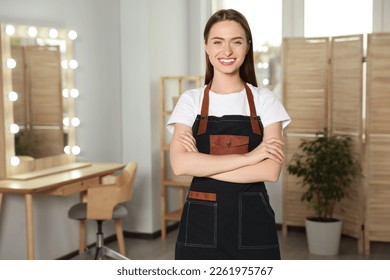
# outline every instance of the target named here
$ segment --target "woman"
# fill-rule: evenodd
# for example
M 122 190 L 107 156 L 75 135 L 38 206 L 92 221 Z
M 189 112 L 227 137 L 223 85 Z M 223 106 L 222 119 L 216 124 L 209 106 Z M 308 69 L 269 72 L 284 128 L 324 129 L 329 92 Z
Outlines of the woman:
M 282 128 L 289 123 L 290 119 L 283 106 L 269 90 L 257 88 L 254 68 L 252 36 L 248 23 L 244 16 L 237 11 L 229 9 L 216 12 L 207 22 L 204 32 L 204 42 L 207 66 L 204 88 L 189 90 L 182 94 L 166 126 L 173 134 L 170 150 L 171 166 L 176 175 L 194 175 L 183 211 L 177 239 L 175 259 L 281 259 L 273 210 L 270 205 L 264 182 L 274 182 L 278 180 L 284 158 L 282 136 Z

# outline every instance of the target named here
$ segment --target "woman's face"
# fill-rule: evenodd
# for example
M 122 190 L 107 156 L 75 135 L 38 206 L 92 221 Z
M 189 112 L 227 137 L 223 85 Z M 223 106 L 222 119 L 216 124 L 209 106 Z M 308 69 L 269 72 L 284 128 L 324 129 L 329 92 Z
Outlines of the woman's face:
M 240 24 L 231 20 L 224 21 L 218 22 L 211 27 L 205 46 L 206 53 L 208 54 L 210 62 L 214 68 L 214 76 L 218 73 L 227 74 L 238 74 L 240 67 L 244 61 L 249 48 L 244 30 Z

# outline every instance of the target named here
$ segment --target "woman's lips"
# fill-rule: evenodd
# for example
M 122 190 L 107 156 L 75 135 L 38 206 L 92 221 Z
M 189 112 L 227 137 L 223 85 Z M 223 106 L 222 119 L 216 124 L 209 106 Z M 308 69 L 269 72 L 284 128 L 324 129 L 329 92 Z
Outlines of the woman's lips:
M 232 65 L 234 63 L 235 59 L 231 58 L 222 58 L 218 59 L 220 63 L 226 66 Z

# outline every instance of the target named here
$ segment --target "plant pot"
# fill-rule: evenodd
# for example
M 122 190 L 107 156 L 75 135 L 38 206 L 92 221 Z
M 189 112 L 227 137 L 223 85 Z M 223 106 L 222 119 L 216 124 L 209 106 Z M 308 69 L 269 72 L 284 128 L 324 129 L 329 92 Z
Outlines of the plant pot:
M 306 218 L 305 222 L 307 239 L 308 243 L 309 252 L 313 254 L 320 255 L 334 255 L 338 254 L 339 250 L 340 242 L 342 227 L 342 220 L 333 219 L 332 221 L 317 221 L 312 218 Z

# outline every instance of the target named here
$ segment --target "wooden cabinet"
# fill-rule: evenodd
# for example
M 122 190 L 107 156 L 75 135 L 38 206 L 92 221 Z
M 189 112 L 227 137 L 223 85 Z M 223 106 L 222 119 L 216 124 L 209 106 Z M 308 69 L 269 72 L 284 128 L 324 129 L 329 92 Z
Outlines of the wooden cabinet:
M 162 239 L 166 238 L 168 222 L 176 222 L 180 221 L 182 209 L 185 199 L 186 192 L 191 183 L 191 177 L 185 176 L 178 177 L 174 175 L 170 167 L 169 154 L 169 144 L 172 136 L 166 128 L 166 124 L 179 97 L 186 89 L 201 87 L 203 79 L 203 76 L 165 76 L 160 78 L 160 134 L 161 138 L 160 147 L 160 166 L 161 188 L 161 224 L 162 228 L 161 231 Z

